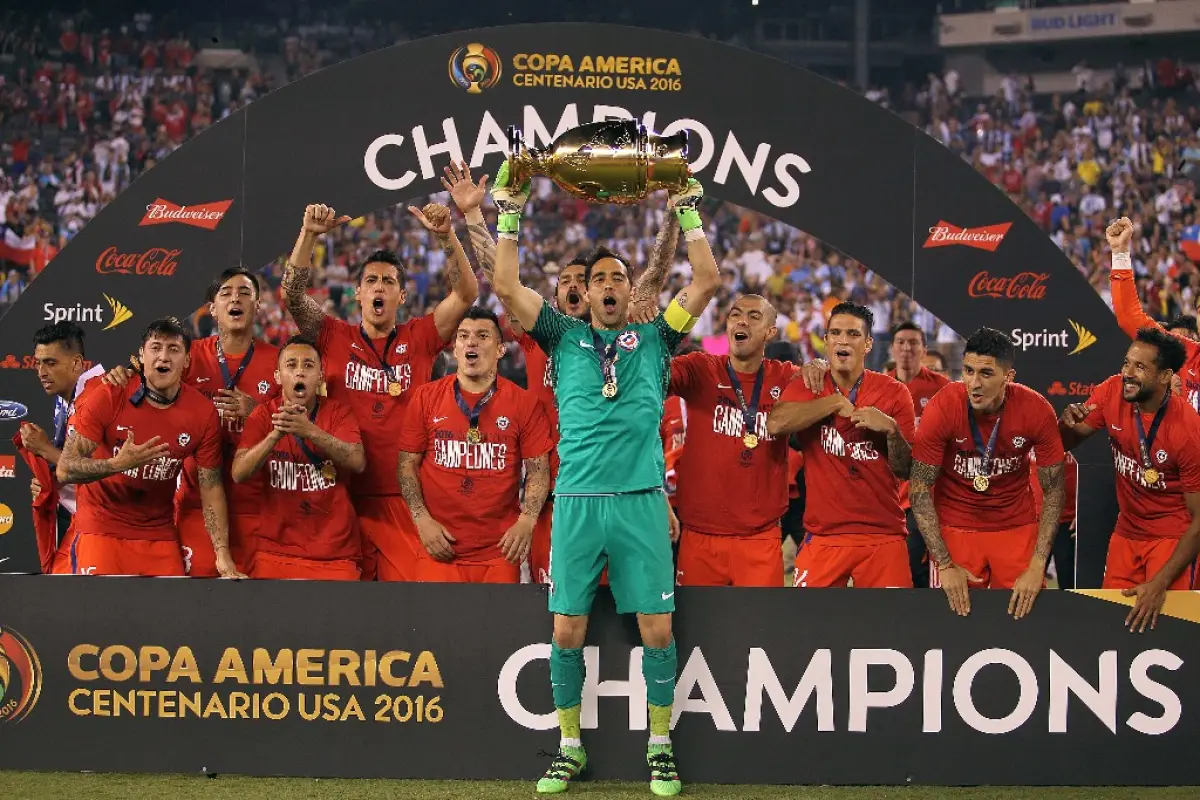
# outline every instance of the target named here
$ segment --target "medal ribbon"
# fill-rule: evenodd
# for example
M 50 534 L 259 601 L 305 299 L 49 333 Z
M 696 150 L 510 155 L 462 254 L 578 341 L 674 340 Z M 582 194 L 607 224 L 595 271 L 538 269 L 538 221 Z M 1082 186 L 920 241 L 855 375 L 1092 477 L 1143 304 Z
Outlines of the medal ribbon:
M 72 399 L 69 403 L 61 398 L 57 398 L 54 417 L 54 437 L 53 442 L 55 447 L 61 450 L 65 443 L 67 424 L 69 417 L 70 409 L 74 402 L 74 393 Z
M 320 458 L 308 445 L 302 438 L 294 434 L 291 434 L 293 438 L 311 463 L 320 472 L 323 468 L 327 459 Z M 312 411 L 309 415 L 309 420 L 315 424 L 315 422 L 320 406 L 320 398 L 317 398 Z
M 967 402 L 967 416 L 976 451 L 981 455 L 981 463 L 979 473 L 985 477 L 990 477 L 990 466 L 994 451 L 1003 412 L 1003 404 L 997 415 L 996 421 L 985 448 L 982 435 L 974 415 L 968 397 Z
M 846 396 L 852 405 L 856 405 L 859 392 L 865 376 L 865 370 L 856 381 Z M 835 391 L 841 394 L 843 393 L 835 380 L 834 382 L 831 377 Z
M 1154 468 L 1150 455 L 1157 432 L 1164 418 L 1170 396 L 1169 391 L 1164 398 L 1152 421 L 1149 433 L 1145 431 L 1140 408 L 1135 405 L 1134 414 L 1137 430 L 1140 453 L 1144 470 Z
M 765 361 L 761 363 L 756 375 L 750 402 L 746 401 L 738 375 L 733 368 L 731 360 L 727 358 L 726 363 L 727 373 L 743 414 L 744 434 L 757 435 L 757 417 L 765 371 Z
M 388 337 L 383 350 L 383 356 L 378 352 L 375 347 L 372 340 L 367 334 L 362 324 L 360 324 L 360 333 L 364 342 L 378 361 L 382 369 L 388 377 L 389 381 L 394 381 L 398 380 L 393 371 L 394 367 L 387 363 L 387 354 L 391 352 L 392 346 L 399 332 L 399 328 L 394 328 Z
M 597 331 L 593 327 L 591 330 L 595 355 L 600 364 L 604 383 L 617 384 L 615 365 L 617 359 L 616 344 L 616 339 L 610 344 L 606 345 Z
M 454 383 L 454 397 L 459 408 L 469 420 L 469 428 L 477 430 L 481 414 L 487 404 L 492 398 L 497 390 L 495 382 L 473 407 L 468 407 L 457 379 Z
M 226 390 L 231 390 L 235 388 L 240 378 L 249 365 L 254 354 L 255 345 L 252 341 L 237 371 L 231 376 L 220 340 L 219 332 L 216 338 L 216 354 Z

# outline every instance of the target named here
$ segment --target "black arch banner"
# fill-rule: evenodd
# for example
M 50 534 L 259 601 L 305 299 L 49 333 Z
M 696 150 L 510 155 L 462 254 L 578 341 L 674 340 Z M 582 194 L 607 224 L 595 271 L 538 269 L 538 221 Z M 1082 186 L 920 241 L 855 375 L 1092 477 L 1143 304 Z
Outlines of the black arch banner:
M 610 116 L 636 117 L 658 132 L 692 131 L 695 169 L 709 194 L 772 216 L 809 232 L 868 266 L 962 333 L 985 323 L 1014 333 L 1024 348 L 1018 363 L 1019 379 L 1059 400 L 1077 396 L 1115 369 L 1127 341 L 1104 303 L 1052 242 L 1001 193 L 945 147 L 854 92 L 775 59 L 703 39 L 651 30 L 602 25 L 544 24 L 471 31 L 408 43 L 342 63 L 280 89 L 197 137 L 140 178 L 78 235 L 0 323 L 0 397 L 29 407 L 29 419 L 49 426 L 52 408 L 29 369 L 32 331 L 58 314 L 87 312 L 88 357 L 110 365 L 124 360 L 151 318 L 194 310 L 213 275 L 230 265 L 262 266 L 291 246 L 306 203 L 325 202 L 352 216 L 439 190 L 440 168 L 452 157 L 494 174 L 504 154 L 506 125 L 521 125 L 529 144 L 543 144 L 569 126 Z M 15 480 L 0 479 L 0 500 L 14 512 L 15 524 L 0 540 L 1 570 L 36 571 L 24 468 Z M 133 317 L 113 327 L 110 301 L 124 305 Z M 1107 506 L 1097 527 L 1106 531 L 1115 513 Z M 15 424 L 0 420 L 0 438 L 7 439 Z M 1108 456 L 1096 448 L 1098 467 Z

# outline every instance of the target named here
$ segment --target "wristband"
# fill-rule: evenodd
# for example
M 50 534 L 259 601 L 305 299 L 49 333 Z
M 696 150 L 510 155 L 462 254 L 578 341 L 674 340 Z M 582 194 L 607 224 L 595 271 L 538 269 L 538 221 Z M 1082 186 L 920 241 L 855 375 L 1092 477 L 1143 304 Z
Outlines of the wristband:
M 519 230 L 521 216 L 519 212 L 506 212 L 498 215 L 497 222 L 497 233 L 502 236 L 505 234 L 512 234 L 511 238 L 515 238 Z
M 1133 270 L 1131 256 L 1129 252 L 1113 252 L 1112 259 L 1111 272 L 1123 271 L 1132 272 Z
M 705 239 L 706 237 L 703 227 L 702 226 L 689 229 L 690 230 L 685 231 L 684 236 L 685 241 L 691 241 Z
M 498 238 L 509 240 L 516 241 L 520 238 L 516 232 L 508 232 L 498 231 Z
M 681 226 L 681 230 L 685 235 L 691 231 L 702 227 L 703 223 L 696 209 L 690 206 L 677 206 L 675 210 Z

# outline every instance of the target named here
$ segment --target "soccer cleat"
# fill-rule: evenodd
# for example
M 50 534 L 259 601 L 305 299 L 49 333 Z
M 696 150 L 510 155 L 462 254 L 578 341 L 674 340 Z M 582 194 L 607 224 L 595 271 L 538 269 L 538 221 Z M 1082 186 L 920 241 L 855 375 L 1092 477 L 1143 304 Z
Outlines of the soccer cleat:
M 675 763 L 672 746 L 668 745 L 649 745 L 647 752 L 647 762 L 651 771 L 651 779 L 650 784 L 653 794 L 664 797 L 676 796 L 681 792 L 682 786 Z
M 565 747 L 560 748 L 546 772 L 537 784 L 536 791 L 540 794 L 552 794 L 565 792 L 569 787 L 569 783 L 585 769 L 587 761 L 586 753 L 583 748 Z

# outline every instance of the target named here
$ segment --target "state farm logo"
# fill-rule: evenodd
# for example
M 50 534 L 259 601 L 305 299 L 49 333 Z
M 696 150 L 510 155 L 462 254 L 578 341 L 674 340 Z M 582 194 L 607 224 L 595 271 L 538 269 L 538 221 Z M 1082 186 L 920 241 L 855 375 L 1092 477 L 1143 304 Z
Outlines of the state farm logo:
M 1049 396 L 1068 397 L 1090 397 L 1100 384 L 1074 381 L 1065 383 L 1060 381 L 1054 381 L 1045 393 Z
M 234 201 L 228 200 L 184 207 L 158 197 L 152 204 L 148 205 L 146 213 L 138 226 L 148 226 L 171 223 L 178 223 L 211 231 L 215 230 Z
M 16 459 L 16 455 L 0 455 L 0 478 L 15 478 Z
M 109 247 L 101 253 L 96 262 L 96 272 L 103 275 L 112 274 L 166 276 L 174 275 L 178 263 L 177 259 L 183 252 L 179 249 L 152 248 L 139 253 L 122 253 L 115 247 Z
M 1049 273 L 1022 272 L 1012 277 L 993 277 L 986 270 L 977 273 L 970 282 L 968 288 L 968 295 L 973 298 L 988 297 L 1006 299 L 1019 299 L 1042 300 L 1045 294 Z
M 1007 223 L 971 228 L 962 228 L 942 220 L 929 229 L 929 235 L 924 244 L 923 248 L 930 248 L 957 245 L 961 245 L 991 252 L 996 251 L 1011 227 L 1012 223 Z

